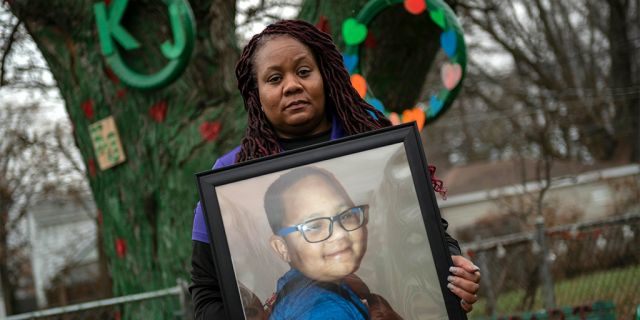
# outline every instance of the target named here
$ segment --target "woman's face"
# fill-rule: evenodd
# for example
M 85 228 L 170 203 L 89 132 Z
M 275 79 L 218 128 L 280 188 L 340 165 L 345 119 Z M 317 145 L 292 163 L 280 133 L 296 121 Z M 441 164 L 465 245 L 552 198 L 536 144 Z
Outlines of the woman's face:
M 294 232 L 284 237 L 287 249 L 287 259 L 292 267 L 297 269 L 310 278 L 318 281 L 329 282 L 337 282 L 358 269 L 367 247 L 367 229 L 366 225 L 352 231 L 346 231 L 338 223 L 334 222 L 332 235 L 324 241 L 313 243 L 306 241 L 300 232 Z M 312 175 L 301 180 L 293 185 L 282 194 L 285 212 L 282 226 L 290 226 L 302 223 L 309 219 L 321 217 L 331 217 L 353 206 L 353 202 L 346 194 L 337 190 L 323 178 Z
M 274 128 L 278 136 L 285 138 L 293 138 L 306 136 L 326 131 L 330 128 L 330 123 L 325 114 L 325 100 L 323 80 L 314 56 L 308 47 L 291 37 L 287 36 L 279 36 L 274 38 L 267 40 L 255 54 L 254 65 L 260 100 L 265 115 Z

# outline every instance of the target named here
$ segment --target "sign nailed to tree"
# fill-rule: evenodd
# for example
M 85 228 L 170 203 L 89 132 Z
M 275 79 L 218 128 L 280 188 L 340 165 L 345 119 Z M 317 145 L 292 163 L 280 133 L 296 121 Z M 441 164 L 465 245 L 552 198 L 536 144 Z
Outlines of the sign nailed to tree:
M 169 61 L 163 68 L 152 74 L 141 73 L 130 68 L 121 57 L 117 44 L 126 51 L 137 49 L 141 47 L 140 43 L 124 27 L 121 22 L 129 0 L 113 0 L 108 7 L 104 2 L 94 4 L 94 10 L 101 48 L 101 50 L 112 70 L 123 82 L 131 87 L 141 89 L 152 89 L 164 86 L 172 82 L 183 72 L 187 65 L 194 47 L 195 37 L 195 21 L 190 6 L 186 0 L 165 0 L 164 2 L 167 7 L 173 42 L 167 40 L 160 47 L 162 55 Z
M 113 116 L 108 117 L 92 124 L 89 127 L 90 134 L 94 150 L 100 169 L 104 171 L 112 167 L 125 161 L 126 159 L 119 136 Z

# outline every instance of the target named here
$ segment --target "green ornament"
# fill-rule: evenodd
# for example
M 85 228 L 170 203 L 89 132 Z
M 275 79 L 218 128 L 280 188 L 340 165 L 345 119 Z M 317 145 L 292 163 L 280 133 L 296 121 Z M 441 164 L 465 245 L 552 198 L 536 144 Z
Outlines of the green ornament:
M 347 45 L 357 45 L 363 42 L 366 38 L 368 32 L 367 27 L 359 22 L 355 18 L 350 18 L 345 20 L 342 26 L 342 31 L 344 40 Z
M 434 10 L 430 11 L 430 16 L 433 21 L 442 29 L 445 29 L 446 25 L 445 18 L 445 14 L 443 10 L 439 8 Z

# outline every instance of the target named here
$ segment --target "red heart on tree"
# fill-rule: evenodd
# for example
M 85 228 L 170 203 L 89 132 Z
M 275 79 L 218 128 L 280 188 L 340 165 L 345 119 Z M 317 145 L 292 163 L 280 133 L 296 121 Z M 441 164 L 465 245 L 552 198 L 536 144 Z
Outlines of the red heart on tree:
M 91 119 L 92 119 L 94 115 L 93 103 L 94 102 L 90 99 L 85 101 L 81 104 L 81 108 L 82 108 L 86 118 Z
M 116 94 L 116 98 L 119 99 L 121 99 L 125 97 L 126 93 L 126 89 L 122 88 L 124 89 L 121 89 L 117 90 Z
M 369 49 L 374 48 L 377 46 L 377 42 L 372 32 L 368 32 L 367 36 L 364 42 L 364 46 Z
M 104 72 L 109 79 L 109 80 L 115 84 L 117 84 L 121 81 L 120 80 L 117 75 L 116 76 L 112 69 L 106 66 L 104 66 L 103 69 Z M 107 4 L 108 6 L 108 3 Z
M 160 123 L 164 122 L 164 121 L 166 117 L 168 106 L 166 101 L 160 101 L 151 106 L 149 110 L 149 116 L 156 122 Z
M 316 26 L 319 30 L 329 34 L 331 34 L 330 29 L 330 27 L 328 19 L 324 16 L 320 16 L 319 20 L 316 25 Z
M 212 122 L 205 122 L 200 125 L 199 130 L 201 136 L 204 140 L 209 141 L 216 139 L 221 129 L 221 123 L 218 121 L 214 121 Z
M 101 209 L 98 209 L 97 212 L 97 219 L 98 225 L 102 225 L 103 221 L 103 217 Z
M 117 238 L 115 242 L 115 247 L 117 255 L 120 258 L 124 258 L 122 257 L 126 256 L 127 248 L 126 242 L 125 240 L 121 238 Z
M 92 178 L 95 177 L 96 173 L 95 159 L 91 158 L 88 160 L 88 168 L 89 174 Z

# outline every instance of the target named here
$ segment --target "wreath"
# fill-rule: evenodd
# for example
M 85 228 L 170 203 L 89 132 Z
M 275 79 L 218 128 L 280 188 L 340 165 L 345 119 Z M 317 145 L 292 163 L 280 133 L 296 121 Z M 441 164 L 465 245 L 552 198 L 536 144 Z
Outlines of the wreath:
M 466 71 L 467 58 L 465 41 L 461 26 L 453 10 L 443 0 L 370 0 L 362 9 L 355 18 L 351 17 L 342 22 L 342 34 L 346 47 L 343 53 L 343 61 L 351 77 L 352 84 L 362 98 L 388 116 L 394 124 L 416 121 L 421 130 L 425 124 L 431 123 L 447 111 L 460 90 Z M 368 87 L 366 78 L 362 73 L 360 67 L 360 45 L 367 39 L 368 27 L 375 17 L 387 8 L 403 3 L 405 9 L 410 13 L 416 15 L 425 15 L 440 28 L 440 48 L 445 54 L 447 59 L 440 67 L 442 87 L 432 93 L 428 101 L 418 102 L 416 106 L 407 108 L 400 114 L 386 110 L 382 101 L 376 98 Z

